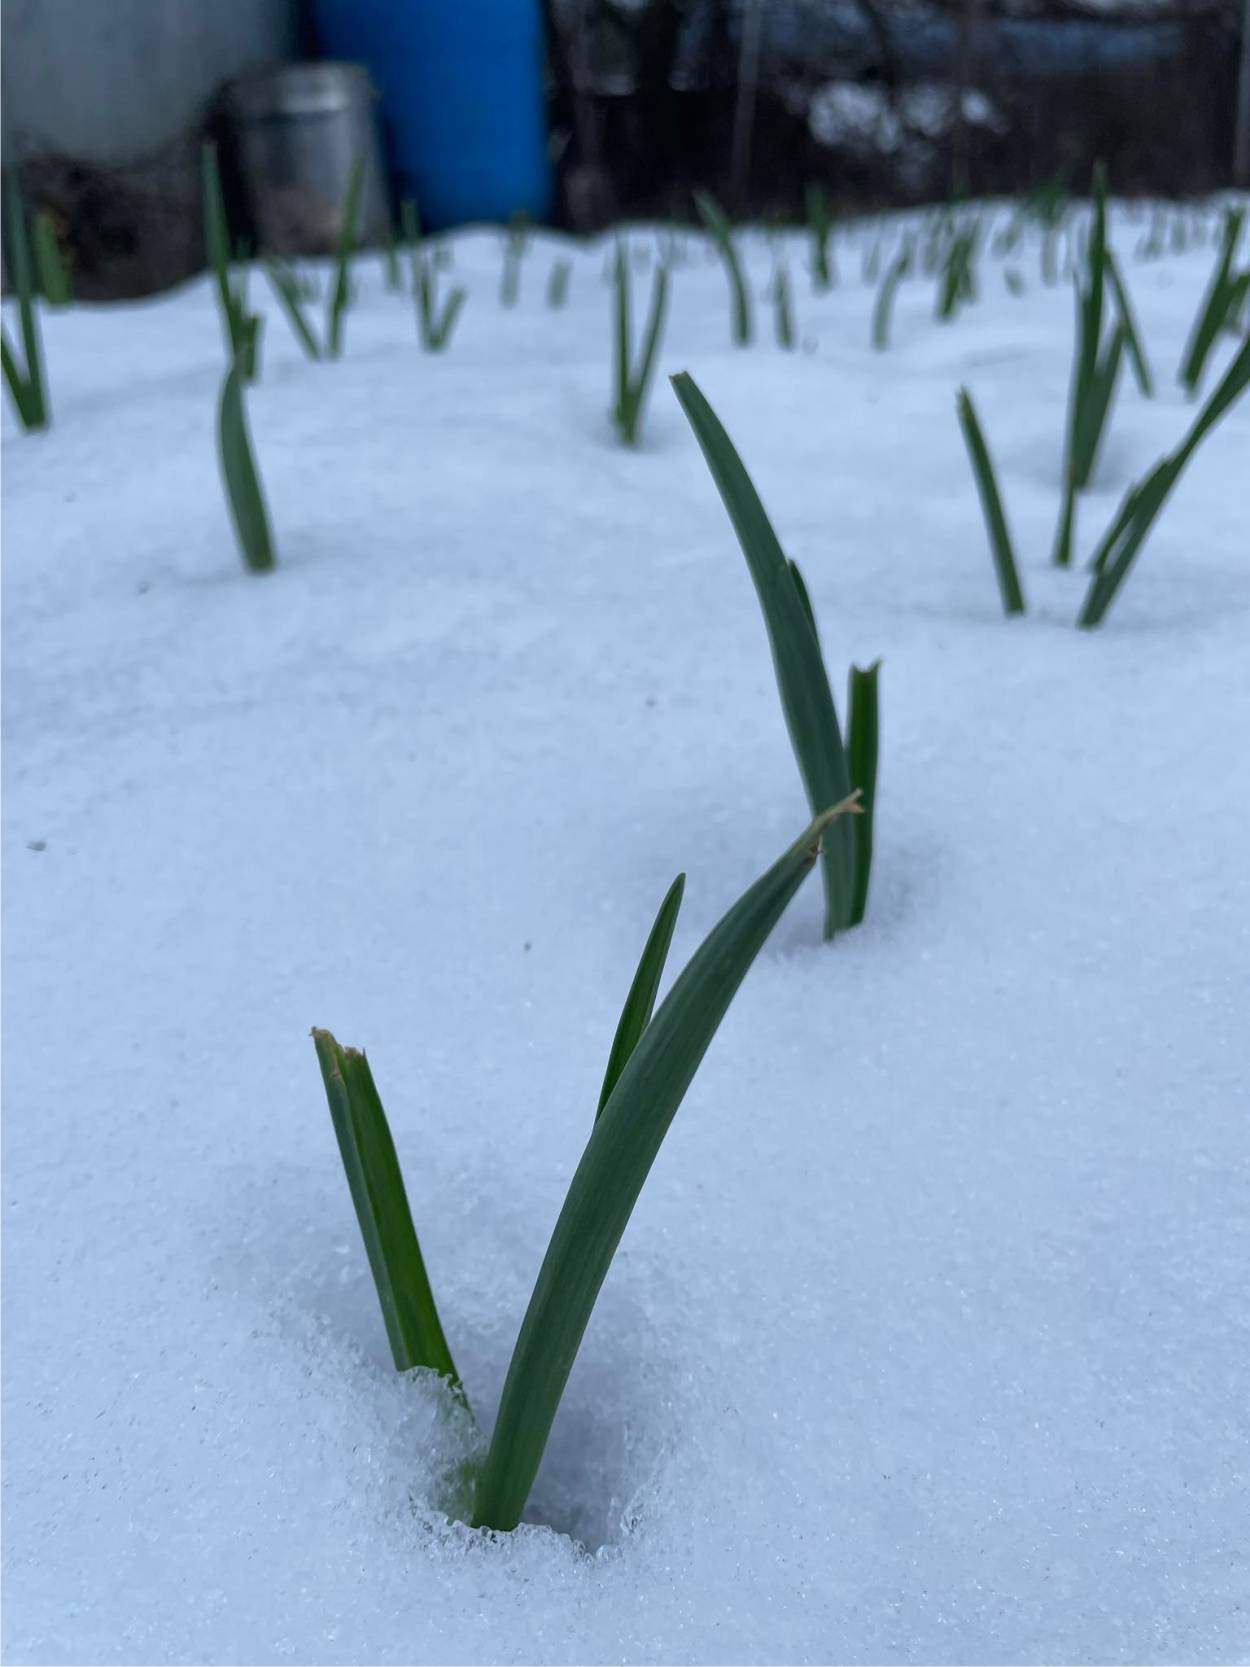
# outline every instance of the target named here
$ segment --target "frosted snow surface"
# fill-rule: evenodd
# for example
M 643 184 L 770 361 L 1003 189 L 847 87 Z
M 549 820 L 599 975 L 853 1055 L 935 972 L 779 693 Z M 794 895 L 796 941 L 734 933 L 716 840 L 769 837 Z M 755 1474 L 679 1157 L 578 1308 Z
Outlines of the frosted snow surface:
M 790 253 L 802 345 L 731 347 L 724 273 L 689 237 L 661 365 L 692 370 L 738 443 L 814 598 L 832 674 L 883 657 L 880 810 L 869 922 L 831 948 L 820 944 L 818 882 L 808 882 L 748 978 L 662 1150 L 585 1338 L 525 1528 L 494 1540 L 445 1515 L 470 1438 L 433 1382 L 393 1374 L 307 1031 L 314 1022 L 371 1049 L 451 1343 L 487 1429 L 528 1293 L 589 1125 L 614 1025 L 647 927 L 676 870 L 690 875 L 675 964 L 807 820 L 753 591 L 723 509 L 670 389 L 656 386 L 640 452 L 612 443 L 606 244 L 577 253 L 567 309 L 543 304 L 556 240 L 533 241 L 516 309 L 500 309 L 498 234 L 466 232 L 451 247 L 471 297 L 447 355 L 418 353 L 410 308 L 366 258 L 341 363 L 305 362 L 264 285 L 264 377 L 248 399 L 282 566 L 259 580 L 238 564 L 216 473 L 213 412 L 224 359 L 211 288 L 45 319 L 56 427 L 25 439 L 5 416 L 6 1654 L 15 1662 L 1224 1661 L 1249 1656 L 1250 1306 L 1247 807 L 1250 803 L 1250 400 L 1202 449 L 1102 631 L 1072 628 L 1085 577 L 1049 569 L 1072 330 L 1071 291 L 1039 283 L 1037 243 L 984 265 L 984 297 L 949 325 L 934 322 L 932 279 L 904 284 L 889 352 L 872 352 L 866 227 L 839 235 L 840 287 L 811 295 L 802 240 L 746 239 L 754 289 L 766 293 L 774 250 Z M 1087 552 L 1129 481 L 1176 441 L 1190 417 L 1174 375 L 1213 247 L 1135 261 L 1149 217 L 1119 208 L 1116 231 L 1161 392 L 1149 403 L 1126 381 L 1079 535 Z M 953 401 L 961 382 L 975 394 L 1024 561 L 1030 616 L 1002 618 Z

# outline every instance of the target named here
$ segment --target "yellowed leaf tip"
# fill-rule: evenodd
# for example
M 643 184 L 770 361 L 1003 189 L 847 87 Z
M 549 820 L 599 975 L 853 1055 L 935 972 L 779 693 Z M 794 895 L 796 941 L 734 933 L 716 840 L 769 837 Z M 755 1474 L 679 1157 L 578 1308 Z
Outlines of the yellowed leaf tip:
M 844 814 L 862 814 L 862 789 L 856 788 L 842 800 L 817 815 L 800 841 L 807 846 L 811 858 L 814 862 L 821 855 L 823 834 L 834 821 Z

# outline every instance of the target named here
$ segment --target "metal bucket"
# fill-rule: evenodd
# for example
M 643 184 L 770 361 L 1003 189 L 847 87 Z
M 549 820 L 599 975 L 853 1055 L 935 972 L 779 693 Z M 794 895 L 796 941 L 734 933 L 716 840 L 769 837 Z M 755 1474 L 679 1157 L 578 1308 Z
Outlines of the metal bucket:
M 355 161 L 363 157 L 364 168 L 358 223 L 359 242 L 372 245 L 385 240 L 390 224 L 386 179 L 373 108 L 376 95 L 364 66 L 348 63 L 319 62 L 291 65 L 276 71 L 234 81 L 227 90 L 226 106 L 232 126 L 239 169 L 261 252 L 280 255 L 332 253 L 338 244 L 349 183 Z

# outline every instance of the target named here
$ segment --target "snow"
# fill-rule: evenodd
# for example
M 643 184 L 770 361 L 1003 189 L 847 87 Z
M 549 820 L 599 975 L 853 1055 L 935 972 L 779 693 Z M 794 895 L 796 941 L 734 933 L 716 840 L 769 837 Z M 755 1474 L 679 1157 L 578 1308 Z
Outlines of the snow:
M 55 428 L 27 439 L 5 418 L 5 1645 L 10 1662 L 1225 1661 L 1250 1654 L 1245 1494 L 1250 1432 L 1246 1303 L 1250 729 L 1245 401 L 1200 451 L 1102 631 L 1072 628 L 1085 577 L 1049 569 L 1073 317 L 1069 289 L 1039 284 L 1036 239 L 1015 258 L 1028 289 L 1014 299 L 988 259 L 982 300 L 941 326 L 928 279 L 903 285 L 889 352 L 872 353 L 861 259 L 873 227 L 839 236 L 840 287 L 810 296 L 800 240 L 746 240 L 757 293 L 779 247 L 790 251 L 803 349 L 781 352 L 761 303 L 759 346 L 732 349 L 723 272 L 690 237 L 661 364 L 692 371 L 735 438 L 813 595 L 832 675 L 882 656 L 883 755 L 870 918 L 833 947 L 821 945 L 818 882 L 809 880 L 745 983 L 661 1151 L 587 1333 L 524 1528 L 504 1539 L 474 1534 L 445 1514 L 473 1438 L 435 1383 L 393 1373 L 307 1033 L 314 1022 L 371 1051 L 451 1345 L 487 1429 L 536 1269 L 589 1125 L 617 1014 L 655 907 L 679 867 L 690 874 L 674 965 L 806 821 L 755 598 L 723 509 L 669 388 L 657 384 L 639 453 L 611 441 L 605 245 L 578 252 L 567 310 L 542 304 L 556 240 L 535 237 L 515 310 L 498 307 L 499 236 L 469 231 L 452 246 L 471 297 L 448 354 L 420 355 L 408 306 L 365 260 L 341 363 L 304 362 L 271 298 L 251 421 L 278 538 L 279 571 L 256 579 L 236 559 L 212 439 L 223 355 L 211 289 L 44 317 Z M 1126 381 L 1080 535 L 1088 550 L 1130 480 L 1176 442 L 1190 418 L 1174 374 L 1213 250 L 1133 261 L 1145 221 L 1119 209 L 1116 231 L 1161 392 L 1149 403 Z M 1003 619 L 953 401 L 962 382 L 976 397 L 1023 560 L 1030 615 Z

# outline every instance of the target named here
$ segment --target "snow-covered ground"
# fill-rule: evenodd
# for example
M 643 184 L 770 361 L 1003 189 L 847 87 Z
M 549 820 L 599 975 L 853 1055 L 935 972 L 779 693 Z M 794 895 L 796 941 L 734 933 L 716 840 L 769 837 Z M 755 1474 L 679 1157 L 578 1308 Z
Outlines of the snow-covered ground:
M 690 875 L 674 965 L 807 820 L 754 593 L 723 508 L 668 385 L 657 383 L 640 452 L 612 441 L 604 246 L 578 253 L 566 310 L 543 305 L 556 240 L 534 240 L 515 310 L 498 306 L 499 237 L 475 231 L 452 245 L 470 300 L 448 354 L 419 353 L 409 307 L 365 260 L 341 363 L 305 362 L 264 284 L 264 377 L 248 399 L 282 565 L 261 579 L 239 565 L 217 476 L 213 423 L 224 356 L 212 289 L 44 317 L 55 428 L 27 439 L 5 413 L 5 1635 L 9 1661 L 1219 1661 L 1250 1656 L 1250 1192 L 1250 883 L 1249 400 L 1201 450 L 1102 631 L 1072 628 L 1085 576 L 1049 569 L 1072 333 L 1071 290 L 1041 286 L 1034 241 L 1017 298 L 987 261 L 983 298 L 948 325 L 934 322 L 931 279 L 903 286 L 890 351 L 872 352 L 861 238 L 843 237 L 841 286 L 814 297 L 791 239 L 802 348 L 730 347 L 724 274 L 690 238 L 660 362 L 692 371 L 733 435 L 815 600 L 832 675 L 882 656 L 883 733 L 876 865 L 865 927 L 826 947 L 811 879 L 747 979 L 662 1149 L 586 1336 L 525 1527 L 506 1539 L 474 1534 L 439 1510 L 468 1437 L 434 1382 L 394 1374 L 307 1033 L 314 1022 L 371 1051 L 452 1347 L 487 1428 L 534 1275 L 589 1125 L 617 1013 L 654 910 L 677 869 Z M 1149 403 L 1126 380 L 1080 535 L 1087 550 L 1129 481 L 1178 439 L 1190 417 L 1174 372 L 1213 258 L 1210 246 L 1140 264 L 1122 210 L 1117 232 L 1161 392 Z M 953 405 L 971 387 L 998 464 L 1033 611 L 1004 620 Z M 767 288 L 769 245 L 750 239 L 754 287 Z

